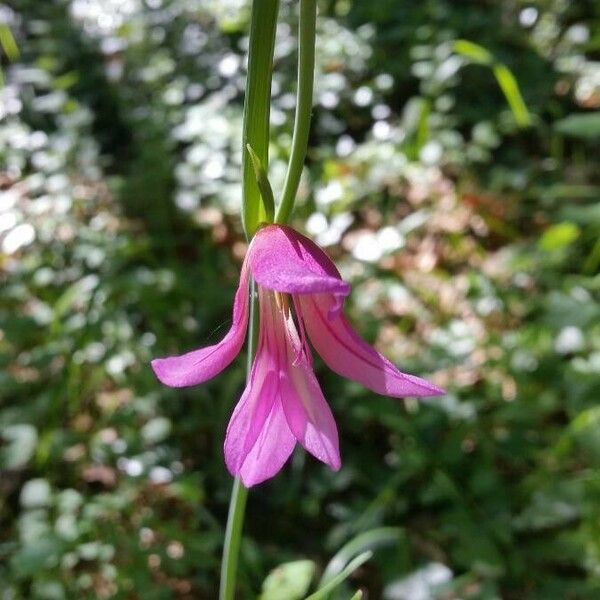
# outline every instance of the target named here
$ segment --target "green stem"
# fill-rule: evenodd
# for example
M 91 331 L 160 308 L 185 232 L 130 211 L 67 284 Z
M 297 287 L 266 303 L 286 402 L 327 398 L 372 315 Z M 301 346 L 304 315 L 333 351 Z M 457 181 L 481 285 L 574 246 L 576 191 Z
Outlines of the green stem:
M 279 0 L 253 0 L 249 47 L 249 60 L 244 111 L 243 138 L 243 221 L 247 239 L 251 238 L 261 221 L 266 219 L 267 215 L 253 167 L 251 158 L 246 150 L 248 146 L 252 148 L 255 160 L 266 171 L 268 164 L 270 98 L 275 34 Z M 277 213 L 276 222 L 285 223 L 291 214 L 306 154 L 310 124 L 314 79 L 316 0 L 300 0 L 298 95 L 291 154 L 280 206 Z M 234 600 L 237 568 L 248 491 L 237 477 L 233 485 L 226 528 L 221 569 L 220 600 Z M 250 319 L 248 337 L 248 359 L 247 372 L 249 375 L 256 347 L 258 328 L 257 302 L 254 283 L 252 282 L 250 300 Z
M 234 481 L 230 501 L 225 539 L 225 543 L 221 567 L 221 583 L 219 596 L 220 600 L 233 600 L 235 593 L 237 566 L 248 490 L 237 477 Z
M 268 160 L 270 98 L 275 35 L 279 5 L 279 0 L 253 0 L 248 57 L 248 70 L 243 120 L 243 145 L 242 149 L 243 179 L 243 204 L 242 215 L 245 232 L 248 239 L 252 237 L 260 222 L 266 219 L 266 213 L 252 163 L 246 147 L 250 146 L 253 150 L 257 161 L 266 171 Z M 235 478 L 233 485 L 224 540 L 219 596 L 219 600 L 233 600 L 235 596 L 237 569 L 248 491 L 239 478 Z M 258 320 L 256 287 L 253 281 L 250 288 L 250 318 L 248 336 L 247 378 L 249 376 L 256 346 L 258 331 Z
M 316 23 L 316 0 L 300 0 L 299 45 L 297 102 L 291 154 L 280 203 L 275 218 L 275 223 L 286 223 L 292 212 L 306 156 L 310 127 L 312 108 L 314 80 L 315 59 Z
M 243 119 L 243 136 L 242 159 L 243 181 L 243 201 L 242 218 L 246 237 L 250 239 L 260 223 L 266 220 L 266 214 L 250 158 L 246 150 L 248 144 L 252 147 L 264 169 L 268 170 L 269 127 L 271 89 L 275 36 L 279 4 L 279 0 L 253 0 L 248 55 L 248 68 Z
M 235 595 L 237 567 L 243 527 L 248 490 L 237 477 L 234 481 L 230 500 L 221 567 L 221 576 L 219 600 L 233 600 Z M 250 286 L 250 313 L 248 337 L 247 378 L 250 372 L 258 338 L 258 319 L 256 287 L 253 281 Z

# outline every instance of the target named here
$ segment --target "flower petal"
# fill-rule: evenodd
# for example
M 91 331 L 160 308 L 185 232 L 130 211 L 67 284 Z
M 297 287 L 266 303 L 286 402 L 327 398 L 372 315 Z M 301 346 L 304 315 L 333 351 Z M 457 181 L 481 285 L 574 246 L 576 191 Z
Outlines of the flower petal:
M 280 350 L 280 379 L 282 403 L 289 427 L 296 438 L 305 449 L 334 470 L 339 470 L 341 463 L 337 427 L 330 408 L 323 395 L 312 368 L 312 359 L 309 349 L 299 334 L 290 313 L 285 316 L 280 312 L 281 326 L 275 330 Z M 301 331 L 304 325 L 300 322 Z
M 246 388 L 229 422 L 224 447 L 226 464 L 232 475 L 241 477 L 244 485 L 249 486 L 259 483 L 275 475 L 283 466 L 294 448 L 296 441 L 288 426 L 282 406 L 280 379 L 280 359 L 282 352 L 277 343 L 283 333 L 276 328 L 281 325 L 280 321 L 275 321 L 274 316 L 278 314 L 279 309 L 272 293 L 259 288 L 260 334 L 257 352 Z
M 252 273 L 258 284 L 266 288 L 286 293 L 300 294 L 326 292 L 342 297 L 348 296 L 351 286 L 343 280 L 330 258 L 313 242 L 289 227 L 278 225 L 268 225 L 259 230 L 254 237 L 248 251 L 248 260 Z
M 279 381 L 273 353 L 273 344 L 274 334 L 271 320 L 264 317 L 269 315 L 263 301 L 259 307 L 261 315 L 261 326 L 258 346 L 246 387 L 239 402 L 236 406 L 228 425 L 224 445 L 225 460 L 229 471 L 233 474 L 238 474 L 248 454 L 256 442 L 271 411 L 276 398 L 279 393 Z
M 248 384 L 240 400 L 236 406 L 228 425 L 224 445 L 225 462 L 229 470 L 234 476 L 238 474 L 244 463 L 250 451 L 254 446 L 272 410 L 274 402 L 278 395 L 278 379 L 275 372 L 269 372 L 263 377 L 255 372 L 254 367 Z
M 248 270 L 245 262 L 242 268 L 239 285 L 235 297 L 233 311 L 233 320 L 231 328 L 222 341 L 215 345 L 195 350 L 182 355 L 155 359 L 150 363 L 157 377 L 163 384 L 173 387 L 184 387 L 196 385 L 212 378 L 229 365 L 239 352 L 245 340 L 248 318 Z
M 338 435 L 336 424 L 329 406 L 324 397 L 312 370 L 303 363 L 303 366 L 291 367 L 288 373 L 289 377 L 282 378 L 282 394 L 284 411 L 289 426 L 296 439 L 305 449 L 318 459 L 337 471 L 341 466 Z
M 272 477 L 278 473 L 287 461 L 295 446 L 296 440 L 289 428 L 282 405 L 281 398 L 278 393 L 274 400 L 269 413 L 255 443 L 248 453 L 238 472 L 232 474 L 240 476 L 244 485 L 248 487 L 258 484 Z
M 400 372 L 393 364 L 364 340 L 350 325 L 343 314 L 335 318 L 329 318 L 332 300 L 326 295 L 299 297 L 305 324 L 311 342 L 316 350 L 331 369 L 344 377 L 360 382 L 368 388 L 380 394 L 398 397 L 411 396 L 431 396 L 445 394 L 444 390 L 421 378 Z

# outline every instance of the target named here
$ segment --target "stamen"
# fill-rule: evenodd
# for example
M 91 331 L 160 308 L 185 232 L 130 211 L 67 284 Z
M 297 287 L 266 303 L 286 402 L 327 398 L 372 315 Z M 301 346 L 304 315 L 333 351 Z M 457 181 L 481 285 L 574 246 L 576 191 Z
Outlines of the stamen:
M 299 302 L 298 303 L 292 294 L 291 299 L 293 303 L 293 311 L 290 300 L 290 294 L 283 293 L 276 291 L 270 291 L 271 297 L 275 302 L 271 305 L 273 309 L 273 316 L 274 322 L 281 327 L 281 332 L 288 348 L 293 351 L 294 355 L 292 365 L 297 366 L 302 363 L 306 363 L 312 366 L 312 357 L 308 347 L 306 332 Z
M 286 294 L 276 291 L 273 292 L 275 299 L 276 303 L 279 309 L 284 313 L 286 317 L 289 315 L 289 298 L 288 294 Z
M 297 354 L 293 364 L 296 366 L 301 362 L 302 358 L 312 367 L 312 355 L 309 349 L 306 333 L 303 314 L 301 308 L 301 303 L 297 300 L 295 296 L 292 296 L 294 305 L 294 309 L 298 326 L 300 342 L 300 349 Z

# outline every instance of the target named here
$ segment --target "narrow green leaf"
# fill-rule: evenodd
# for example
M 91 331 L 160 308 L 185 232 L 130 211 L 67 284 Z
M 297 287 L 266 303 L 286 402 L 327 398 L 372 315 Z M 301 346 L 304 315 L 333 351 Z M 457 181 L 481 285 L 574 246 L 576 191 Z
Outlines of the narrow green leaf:
M 494 60 L 493 55 L 485 48 L 473 42 L 464 39 L 460 39 L 455 41 L 453 45 L 455 52 L 468 58 L 480 64 L 491 65 Z
M 400 528 L 390 527 L 382 527 L 367 531 L 358 535 L 344 545 L 333 557 L 328 564 L 321 578 L 320 586 L 325 585 L 340 573 L 353 558 L 366 551 L 372 551 L 383 546 L 389 546 L 398 543 L 405 532 Z
M 256 180 L 260 191 L 263 202 L 266 215 L 266 222 L 272 223 L 274 218 L 274 195 L 266 172 L 261 163 L 259 158 L 252 148 L 250 144 L 246 144 L 246 148 L 250 156 L 251 161 Z
M 531 124 L 531 120 L 529 112 L 521 94 L 517 81 L 513 73 L 503 64 L 498 64 L 493 67 L 494 74 L 501 89 L 505 96 L 517 123 L 521 127 L 526 127 Z
M 322 600 L 326 599 L 328 594 L 350 576 L 355 571 L 373 556 L 373 552 L 367 551 L 354 558 L 341 572 L 327 583 L 321 587 L 314 593 L 305 599 L 307 600 Z
M 362 600 L 363 596 L 363 594 L 362 590 L 357 590 L 357 592 L 352 596 L 350 600 Z
M 20 53 L 17 45 L 13 35 L 8 25 L 4 24 L 0 24 L 0 45 L 8 58 L 12 62 L 16 61 L 19 57 Z
M 502 91 L 517 123 L 521 127 L 528 127 L 531 123 L 531 117 L 523 98 L 516 78 L 510 69 L 505 65 L 496 61 L 492 53 L 482 46 L 468 40 L 462 39 L 454 41 L 453 48 L 456 53 L 466 57 L 475 63 L 491 67 L 498 84 Z

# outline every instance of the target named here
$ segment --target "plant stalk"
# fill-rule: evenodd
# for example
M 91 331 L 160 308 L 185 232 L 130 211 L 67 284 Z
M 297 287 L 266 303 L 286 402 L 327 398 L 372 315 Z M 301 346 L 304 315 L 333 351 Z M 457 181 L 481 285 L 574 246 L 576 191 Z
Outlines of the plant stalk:
M 299 43 L 298 66 L 297 99 L 296 110 L 291 153 L 280 203 L 275 218 L 275 222 L 284 224 L 288 221 L 293 209 L 307 151 L 312 111 L 315 63 L 316 19 L 317 4 L 316 0 L 300 0 Z
M 235 596 L 237 569 L 248 491 L 239 478 L 235 478 L 230 499 L 221 567 L 221 576 L 219 600 L 233 600 Z M 258 338 L 258 304 L 255 284 L 253 280 L 250 285 L 250 314 L 248 335 L 247 380 L 250 374 Z
M 268 162 L 270 99 L 275 34 L 279 4 L 279 0 L 253 0 L 248 55 L 248 70 L 243 118 L 243 196 L 242 219 L 247 239 L 250 240 L 260 222 L 267 216 L 252 164 L 247 151 L 248 144 L 254 151 L 260 163 L 266 170 Z M 235 478 L 233 485 L 228 514 L 221 567 L 221 577 L 219 593 L 219 600 L 234 600 L 235 595 L 237 570 L 248 491 L 239 478 Z M 250 373 L 258 335 L 258 319 L 256 287 L 252 281 L 250 287 L 250 317 L 248 335 L 247 379 Z
M 247 239 L 251 238 L 260 222 L 265 219 L 266 213 L 250 158 L 246 150 L 249 144 L 266 173 L 268 162 L 270 95 L 276 23 L 279 0 L 253 0 L 249 50 L 249 61 L 243 127 L 243 221 Z M 299 47 L 297 105 L 290 158 L 281 200 L 275 219 L 277 223 L 286 223 L 292 212 L 306 155 L 310 126 L 314 81 L 316 26 L 316 0 L 300 0 Z M 237 568 L 248 491 L 237 477 L 234 482 L 230 501 L 221 569 L 220 600 L 234 600 Z M 253 281 L 250 296 L 250 318 L 248 338 L 248 359 L 247 372 L 249 376 L 256 347 L 258 328 L 257 300 Z
M 242 149 L 243 195 L 242 218 L 245 234 L 249 241 L 260 223 L 266 220 L 266 214 L 250 157 L 247 151 L 247 144 L 251 146 L 264 170 L 268 171 L 269 128 L 271 91 L 275 37 L 279 4 L 279 0 L 253 0 L 252 7 L 248 55 L 248 67 L 243 118 L 243 140 Z

